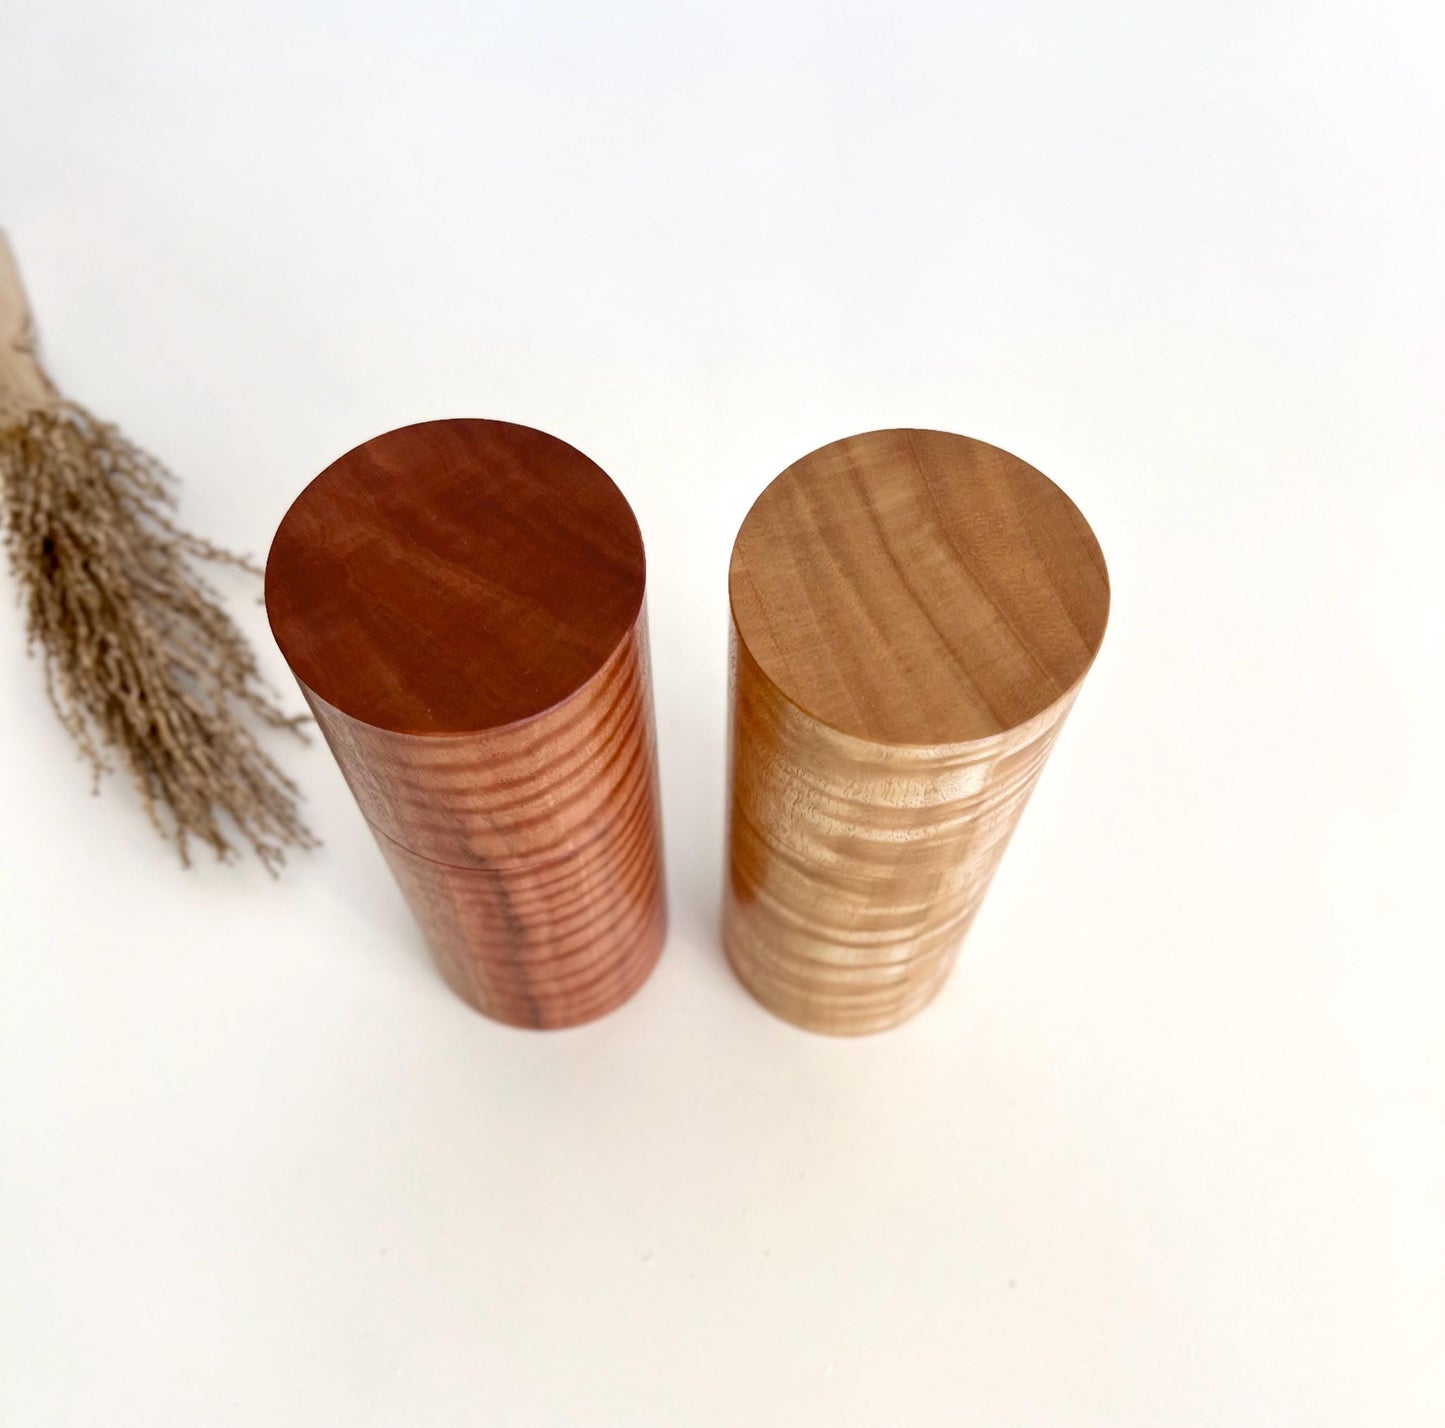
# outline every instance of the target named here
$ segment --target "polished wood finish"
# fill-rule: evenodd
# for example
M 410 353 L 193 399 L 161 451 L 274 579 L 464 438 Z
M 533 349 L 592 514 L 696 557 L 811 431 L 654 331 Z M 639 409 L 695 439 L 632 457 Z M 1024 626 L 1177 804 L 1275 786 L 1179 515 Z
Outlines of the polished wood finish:
M 287 512 L 267 560 L 267 603 L 274 630 L 295 674 L 307 688 L 362 723 L 408 735 L 467 734 L 520 722 L 571 696 L 593 676 L 637 621 L 644 595 L 645 563 L 638 525 L 623 495 L 599 467 L 566 443 L 531 428 L 497 421 L 453 420 L 422 423 L 383 434 L 346 453 L 311 483 Z
M 556 1028 L 592 1019 L 620 1004 L 642 984 L 660 952 L 665 925 L 656 758 L 644 598 L 645 566 L 640 532 L 625 499 L 601 469 L 564 442 L 528 428 L 499 422 L 458 420 L 419 424 L 383 435 L 345 455 L 308 486 L 281 523 L 267 562 L 266 600 L 275 635 L 449 985 L 486 1015 L 516 1025 Z
M 743 521 L 728 576 L 732 612 L 729 875 L 723 941 L 738 976 L 767 1008 L 809 1029 L 842 1034 L 880 1031 L 912 1016 L 940 989 L 1102 637 L 1110 604 L 1107 573 L 1097 541 L 1073 503 L 1035 468 L 993 446 L 939 431 L 899 430 L 868 433 L 828 445 L 791 466 L 766 489 Z

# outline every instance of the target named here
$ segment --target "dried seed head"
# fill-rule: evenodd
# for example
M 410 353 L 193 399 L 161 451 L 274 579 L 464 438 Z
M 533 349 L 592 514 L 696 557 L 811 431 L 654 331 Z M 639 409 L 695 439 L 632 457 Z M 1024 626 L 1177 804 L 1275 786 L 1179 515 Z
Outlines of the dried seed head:
M 264 684 L 250 646 L 196 566 L 217 561 L 257 573 L 253 565 L 174 526 L 173 479 L 159 463 L 78 404 L 55 398 L 44 405 L 0 412 L 0 465 L 6 542 L 26 611 L 29 643 L 41 650 L 50 701 L 99 779 L 113 751 L 129 768 L 153 823 L 187 862 L 194 840 L 209 846 L 224 860 L 235 853 L 234 833 L 274 872 L 288 846 L 307 848 L 316 842 L 297 813 L 297 788 L 258 744 L 247 720 L 298 732 L 306 717 L 286 715 Z

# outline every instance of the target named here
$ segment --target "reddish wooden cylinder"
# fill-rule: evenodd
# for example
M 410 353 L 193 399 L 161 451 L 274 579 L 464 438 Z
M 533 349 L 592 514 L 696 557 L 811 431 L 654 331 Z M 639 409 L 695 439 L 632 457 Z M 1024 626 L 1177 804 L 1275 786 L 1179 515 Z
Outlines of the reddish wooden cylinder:
M 267 561 L 266 601 L 273 632 L 450 986 L 485 1015 L 517 1026 L 561 1027 L 600 1017 L 638 990 L 658 959 L 666 926 L 642 540 L 631 508 L 605 473 L 573 447 L 531 428 L 490 421 L 449 419 L 390 431 L 349 452 L 314 480 L 285 514 Z

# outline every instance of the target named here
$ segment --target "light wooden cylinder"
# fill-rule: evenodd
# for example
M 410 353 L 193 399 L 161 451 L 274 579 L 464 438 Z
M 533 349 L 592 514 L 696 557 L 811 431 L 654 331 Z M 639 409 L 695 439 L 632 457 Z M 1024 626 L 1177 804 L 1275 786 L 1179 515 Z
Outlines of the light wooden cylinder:
M 1110 602 L 1106 569 L 1097 541 L 1073 503 L 1037 470 L 996 447 L 940 431 L 896 430 L 868 433 L 831 444 L 795 463 L 770 485 L 748 513 L 734 546 L 729 579 L 732 612 L 729 861 L 723 916 L 725 950 L 741 981 L 766 1008 L 805 1028 L 836 1034 L 863 1034 L 896 1026 L 938 994 L 1102 638 Z
M 639 989 L 658 958 L 666 927 L 642 541 L 630 507 L 610 479 L 579 451 L 544 433 L 502 422 L 457 420 L 425 423 L 387 433 L 349 452 L 309 485 L 283 519 L 266 566 L 266 600 L 274 633 L 448 984 L 486 1016 L 521 1027 L 562 1027 L 594 1019 Z

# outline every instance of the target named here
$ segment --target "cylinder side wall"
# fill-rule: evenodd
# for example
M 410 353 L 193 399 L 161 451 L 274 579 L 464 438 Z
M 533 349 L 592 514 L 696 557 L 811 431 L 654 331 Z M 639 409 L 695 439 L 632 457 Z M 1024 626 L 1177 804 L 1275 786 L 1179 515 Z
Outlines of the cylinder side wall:
M 1018 728 L 977 743 L 936 747 L 889 747 L 839 733 L 807 716 L 780 693 L 743 646 L 733 625 L 730 657 L 730 745 L 729 865 L 724 904 L 724 941 L 731 965 L 754 996 L 776 1014 L 812 1030 L 858 1035 L 895 1026 L 921 1009 L 941 988 L 1077 691 Z
M 480 1011 L 509 1024 L 542 1027 L 572 1025 L 601 1015 L 636 992 L 659 956 L 666 922 L 654 719 L 645 612 L 594 680 L 556 708 L 523 723 L 470 736 L 407 736 L 360 724 L 306 691 L 324 735 L 406 898 L 449 985 Z

